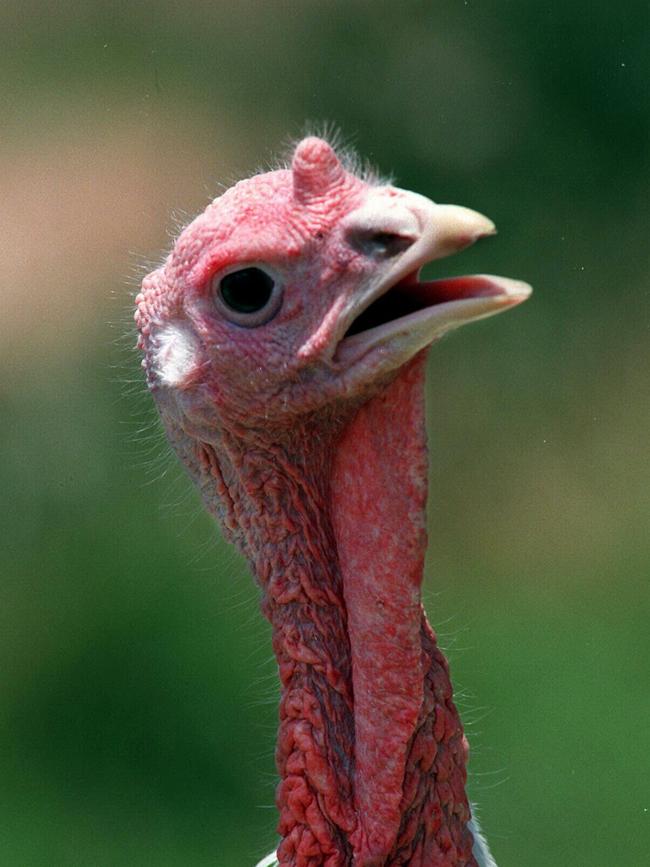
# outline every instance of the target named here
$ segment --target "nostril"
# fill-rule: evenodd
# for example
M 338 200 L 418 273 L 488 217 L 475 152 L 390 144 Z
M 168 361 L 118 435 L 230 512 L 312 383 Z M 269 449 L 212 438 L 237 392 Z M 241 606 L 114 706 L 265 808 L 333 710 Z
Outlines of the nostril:
M 365 230 L 356 230 L 349 235 L 349 243 L 353 248 L 367 256 L 385 259 L 391 258 L 404 252 L 414 243 L 415 238 L 387 231 Z

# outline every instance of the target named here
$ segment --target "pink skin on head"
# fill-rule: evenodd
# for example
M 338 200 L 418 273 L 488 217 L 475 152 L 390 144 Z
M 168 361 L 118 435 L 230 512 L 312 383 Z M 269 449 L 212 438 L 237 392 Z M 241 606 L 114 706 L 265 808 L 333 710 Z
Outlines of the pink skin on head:
M 282 688 L 277 752 L 280 864 L 301 867 L 374 867 L 402 864 L 443 867 L 477 864 L 465 786 L 466 743 L 453 701 L 448 669 L 419 601 L 425 547 L 426 451 L 422 404 L 425 348 L 450 329 L 521 302 L 530 291 L 523 283 L 485 276 L 422 283 L 416 278 L 422 265 L 494 231 L 489 220 L 463 208 L 437 205 L 422 196 L 370 182 L 347 170 L 327 142 L 308 137 L 294 151 L 291 167 L 251 177 L 225 192 L 183 231 L 163 266 L 144 280 L 136 315 L 147 378 L 171 442 L 197 484 L 207 506 L 248 559 L 262 589 L 262 610 L 271 623 Z M 234 309 L 225 288 L 228 275 L 263 271 L 274 290 L 258 310 Z

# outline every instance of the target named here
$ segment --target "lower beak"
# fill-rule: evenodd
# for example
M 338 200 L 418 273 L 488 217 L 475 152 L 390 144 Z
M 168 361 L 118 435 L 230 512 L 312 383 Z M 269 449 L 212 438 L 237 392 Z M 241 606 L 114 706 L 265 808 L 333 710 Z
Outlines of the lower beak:
M 532 292 L 531 286 L 521 281 L 490 275 L 475 275 L 434 281 L 397 284 L 380 297 L 389 304 L 394 303 L 396 310 L 405 309 L 403 304 L 410 304 L 412 311 L 388 320 L 369 329 L 347 334 L 337 347 L 335 358 L 339 363 L 351 364 L 374 349 L 380 349 L 385 358 L 390 355 L 394 366 L 401 364 L 416 353 L 448 332 L 464 324 L 491 316 L 522 303 Z

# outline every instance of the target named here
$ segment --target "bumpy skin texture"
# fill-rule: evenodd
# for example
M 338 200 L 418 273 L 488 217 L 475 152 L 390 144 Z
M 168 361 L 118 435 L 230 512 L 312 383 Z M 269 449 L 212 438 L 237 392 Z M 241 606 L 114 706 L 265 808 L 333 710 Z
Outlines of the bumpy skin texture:
M 423 347 L 448 328 L 517 302 L 490 288 L 487 301 L 442 304 L 435 336 L 426 313 L 360 338 L 343 338 L 352 321 L 392 280 L 489 232 L 491 224 L 478 215 L 365 179 L 346 169 L 328 143 L 311 137 L 298 144 L 290 167 L 256 176 L 229 189 L 183 231 L 163 266 L 145 278 L 135 314 L 147 378 L 170 441 L 226 534 L 247 557 L 262 590 L 262 610 L 271 623 L 281 685 L 277 754 L 280 864 L 301 867 L 395 867 L 476 867 L 469 807 L 465 791 L 466 744 L 454 703 L 447 665 L 421 607 L 420 589 L 425 548 L 426 452 L 423 413 Z M 251 327 L 233 321 L 215 299 L 221 277 L 236 268 L 263 267 L 283 290 L 281 305 L 268 320 Z
M 448 667 L 422 609 L 420 591 L 426 542 L 424 519 L 427 475 L 423 399 L 423 359 L 422 355 L 404 369 L 393 383 L 361 408 L 346 429 L 337 449 L 332 486 L 332 503 L 352 651 L 355 720 L 356 796 L 359 824 L 353 837 L 360 863 L 442 865 L 472 864 L 472 837 L 466 828 L 470 815 L 465 791 L 465 749 L 461 724 L 453 702 Z

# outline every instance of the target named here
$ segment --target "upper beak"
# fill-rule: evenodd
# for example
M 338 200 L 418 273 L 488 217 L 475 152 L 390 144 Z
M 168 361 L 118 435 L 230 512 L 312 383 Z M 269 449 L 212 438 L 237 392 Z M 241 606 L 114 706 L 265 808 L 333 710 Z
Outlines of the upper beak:
M 426 261 L 445 257 L 466 248 L 481 238 L 496 234 L 496 227 L 490 219 L 475 211 L 461 206 L 451 205 L 439 205 L 425 199 L 426 206 L 419 210 L 419 215 L 422 225 L 422 238 L 426 238 L 430 245 L 431 258 Z

